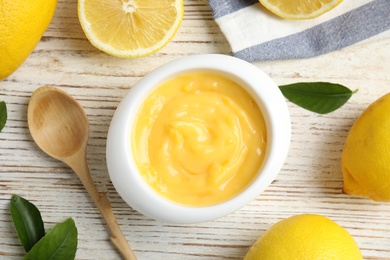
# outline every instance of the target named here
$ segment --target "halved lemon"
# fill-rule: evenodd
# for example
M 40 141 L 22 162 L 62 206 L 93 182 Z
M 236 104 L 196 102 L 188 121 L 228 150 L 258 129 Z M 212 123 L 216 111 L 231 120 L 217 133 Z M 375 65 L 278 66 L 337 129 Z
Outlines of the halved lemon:
M 84 32 L 89 40 L 94 46 L 103 51 L 114 56 L 126 58 L 142 57 L 156 52 L 165 46 L 172 39 L 179 27 L 183 19 L 184 11 L 184 7 L 183 0 L 78 0 L 78 14 L 80 23 Z
M 259 0 L 262 5 L 269 10 L 275 14 L 283 18 L 290 19 L 311 19 L 319 16 L 329 11 L 338 5 L 343 0 Z

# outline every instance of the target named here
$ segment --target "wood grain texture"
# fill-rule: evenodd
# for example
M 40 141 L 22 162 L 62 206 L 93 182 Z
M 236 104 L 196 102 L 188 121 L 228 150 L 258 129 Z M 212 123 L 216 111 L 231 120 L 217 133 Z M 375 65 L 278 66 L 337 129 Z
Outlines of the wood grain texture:
M 185 0 L 185 14 L 183 23 L 173 40 L 158 53 L 142 59 L 121 59 L 112 57 L 97 50 L 88 42 L 78 22 L 76 0 L 60 0 L 52 23 L 33 53 L 13 75 L 0 83 L 0 100 L 6 101 L 8 108 L 8 120 L 5 128 L 0 134 L 0 259 L 20 259 L 24 252 L 16 236 L 9 212 L 9 201 L 12 194 L 18 194 L 33 202 L 41 211 L 47 230 L 68 217 L 74 218 L 79 231 L 79 243 L 76 259 L 120 259 L 120 255 L 110 243 L 104 222 L 77 177 L 68 167 L 44 154 L 33 142 L 27 127 L 27 105 L 32 92 L 40 86 L 51 85 L 60 88 L 74 96 L 85 108 L 90 124 L 90 136 L 87 151 L 88 161 L 93 179 L 99 191 L 106 192 L 125 235 L 139 259 L 242 259 L 251 244 L 274 223 L 289 216 L 302 213 L 316 213 L 329 217 L 345 228 L 353 235 L 366 259 L 390 259 L 390 203 L 380 203 L 342 193 L 341 153 L 345 139 L 351 126 L 361 112 L 373 101 L 390 91 L 390 38 L 367 43 L 363 43 L 311 59 L 263 62 L 254 63 L 280 84 L 284 84 L 302 81 L 328 81 L 343 84 L 350 88 L 360 90 L 341 109 L 326 115 L 317 115 L 288 103 L 292 122 L 292 141 L 286 162 L 276 179 L 265 192 L 245 207 L 221 219 L 194 225 L 169 225 L 148 218 L 129 208 L 115 191 L 108 176 L 105 159 L 105 143 L 110 120 L 119 102 L 139 79 L 157 67 L 177 58 L 193 54 L 214 53 L 230 54 L 230 47 L 212 17 L 211 11 L 206 0 Z

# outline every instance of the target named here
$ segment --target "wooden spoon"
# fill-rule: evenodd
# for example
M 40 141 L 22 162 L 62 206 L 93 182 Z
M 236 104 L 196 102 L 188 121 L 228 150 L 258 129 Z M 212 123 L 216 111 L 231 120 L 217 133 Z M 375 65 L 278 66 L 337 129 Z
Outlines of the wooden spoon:
M 84 111 L 80 104 L 72 97 L 63 91 L 52 87 L 45 86 L 37 89 L 32 95 L 28 107 L 28 126 L 34 140 L 40 148 L 50 156 L 59 160 L 70 166 L 77 175 L 88 192 L 93 201 L 99 209 L 111 232 L 110 239 L 125 259 L 135 260 L 136 258 L 120 228 L 115 217 L 111 206 L 106 195 L 98 192 L 90 175 L 86 158 L 86 150 L 89 133 L 89 125 L 88 120 Z

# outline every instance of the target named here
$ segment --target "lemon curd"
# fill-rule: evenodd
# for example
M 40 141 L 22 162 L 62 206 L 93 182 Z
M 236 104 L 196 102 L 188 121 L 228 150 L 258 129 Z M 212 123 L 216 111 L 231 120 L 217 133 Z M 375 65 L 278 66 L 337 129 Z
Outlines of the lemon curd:
M 190 206 L 206 206 L 216 204 L 228 200 L 239 193 L 248 186 L 256 175 L 264 158 L 267 139 L 266 128 L 262 113 L 253 98 L 239 85 L 225 77 L 216 74 L 196 72 L 181 75 L 167 81 L 158 86 L 146 99 L 138 112 L 131 136 L 131 145 L 137 166 L 145 181 L 156 191 L 171 201 Z

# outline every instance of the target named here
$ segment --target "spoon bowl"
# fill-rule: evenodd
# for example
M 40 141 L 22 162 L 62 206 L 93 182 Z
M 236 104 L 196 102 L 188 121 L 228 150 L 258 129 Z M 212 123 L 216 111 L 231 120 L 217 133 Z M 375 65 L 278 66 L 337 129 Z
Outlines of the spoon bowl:
M 120 252 L 124 259 L 134 260 L 136 258 L 130 247 L 117 222 L 111 206 L 106 195 L 98 192 L 91 177 L 88 167 L 86 157 L 86 150 L 89 133 L 89 125 L 87 117 L 82 107 L 75 99 L 65 92 L 53 87 L 46 86 L 37 89 L 32 95 L 28 107 L 28 126 L 31 134 L 34 140 L 39 147 L 50 156 L 59 160 L 67 164 L 77 175 L 88 192 L 91 198 L 98 208 L 103 217 L 106 222 L 111 233 L 111 241 Z
M 86 149 L 89 133 L 89 125 L 87 117 L 79 103 L 70 96 L 57 89 L 50 87 L 42 87 L 35 91 L 29 104 L 28 121 L 30 132 L 38 146 L 50 156 L 62 161 L 80 150 Z M 52 124 L 53 120 L 55 120 L 56 124 Z

